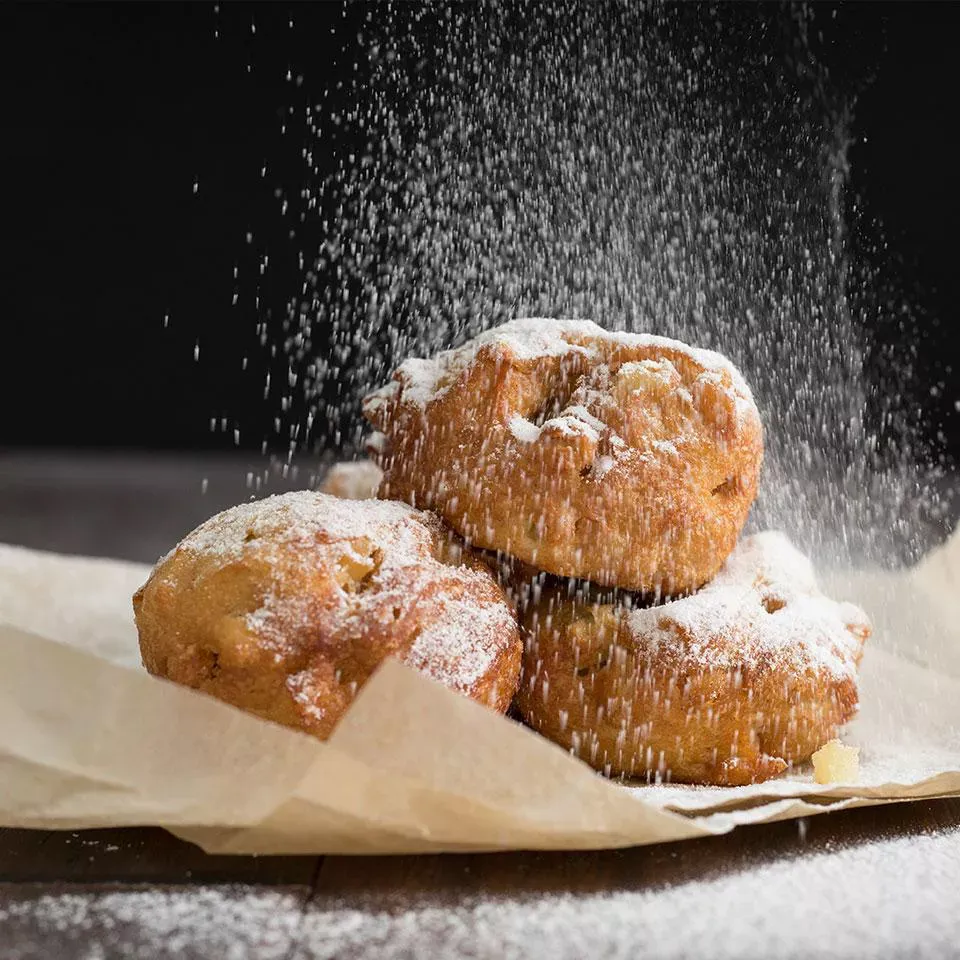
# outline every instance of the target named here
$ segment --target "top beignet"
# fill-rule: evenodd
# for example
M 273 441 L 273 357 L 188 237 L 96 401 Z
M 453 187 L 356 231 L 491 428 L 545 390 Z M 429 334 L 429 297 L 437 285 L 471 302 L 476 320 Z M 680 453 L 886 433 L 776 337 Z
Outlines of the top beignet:
M 376 455 L 385 473 L 379 494 L 435 510 L 472 544 L 504 552 L 551 573 L 649 593 L 671 595 L 695 589 L 715 575 L 734 546 L 756 493 L 763 448 L 761 422 L 749 389 L 736 369 L 722 356 L 661 337 L 609 332 L 588 321 L 530 319 L 511 321 L 435 358 L 405 360 L 389 384 L 364 399 L 364 415 L 384 435 Z
M 365 681 L 385 658 L 391 655 L 449 687 L 502 712 L 508 708 L 518 682 L 521 644 L 514 613 L 488 568 L 457 544 L 436 517 L 400 503 L 345 500 L 304 490 L 234 507 L 206 521 L 161 560 L 133 600 L 143 662 L 151 673 L 199 690 L 260 716 L 326 739 Z

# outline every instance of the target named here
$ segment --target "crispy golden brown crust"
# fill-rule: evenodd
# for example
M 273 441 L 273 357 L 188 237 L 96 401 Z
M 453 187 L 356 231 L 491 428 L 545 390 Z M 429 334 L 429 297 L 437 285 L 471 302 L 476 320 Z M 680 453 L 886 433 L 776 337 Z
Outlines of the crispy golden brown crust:
M 159 564 L 133 599 L 143 661 L 149 672 L 202 691 L 262 717 L 326 739 L 368 677 L 387 656 L 394 656 L 459 692 L 502 712 L 508 708 L 518 683 L 521 644 L 514 615 L 489 570 L 456 544 L 436 518 L 397 503 L 341 501 L 321 493 L 303 492 L 243 505 L 213 518 L 188 537 Z
M 637 610 L 623 597 L 612 603 L 590 591 L 571 595 L 569 587 L 547 585 L 526 607 L 521 619 L 526 642 L 518 707 L 530 726 L 606 774 L 734 786 L 764 780 L 807 758 L 855 714 L 858 703 L 856 669 L 870 626 L 861 610 L 849 604 L 837 604 L 820 595 L 798 564 L 798 583 L 784 583 L 759 567 L 757 578 L 746 577 L 743 566 L 708 596 Z M 757 542 L 757 537 L 743 545 L 749 561 L 770 550 L 784 550 L 783 541 Z
M 365 414 L 384 436 L 377 456 L 385 474 L 379 495 L 434 509 L 473 545 L 505 552 L 551 573 L 647 592 L 675 594 L 696 588 L 714 575 L 734 546 L 756 492 L 763 447 L 761 422 L 749 391 L 734 369 L 718 356 L 660 338 L 609 334 L 589 323 L 536 321 L 539 350 L 526 348 L 529 321 L 517 321 L 499 329 L 507 332 L 431 361 L 409 361 L 396 372 L 393 384 L 366 399 Z

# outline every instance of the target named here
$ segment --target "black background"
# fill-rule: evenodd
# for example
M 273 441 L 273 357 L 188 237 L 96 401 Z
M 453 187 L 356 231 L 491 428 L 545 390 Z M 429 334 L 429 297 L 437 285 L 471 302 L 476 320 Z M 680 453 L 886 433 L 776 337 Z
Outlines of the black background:
M 215 5 L 206 4 L 5 5 L 0 13 L 3 125 L 4 240 L 2 298 L 4 372 L 0 382 L 0 445 L 15 446 L 109 447 L 260 450 L 276 408 L 262 393 L 267 361 L 255 335 L 257 320 L 275 322 L 299 284 L 298 251 L 310 261 L 320 239 L 280 209 L 286 191 L 294 190 L 303 172 L 295 132 L 281 132 L 287 110 L 313 101 L 348 75 L 352 64 L 337 61 L 345 36 L 355 35 L 364 7 L 321 5 Z M 818 48 L 837 83 L 859 92 L 854 121 L 851 188 L 866 224 L 880 220 L 888 249 L 869 254 L 916 308 L 917 328 L 881 330 L 880 338 L 908 337 L 919 344 L 919 368 L 910 402 L 928 407 L 927 439 L 955 456 L 960 448 L 955 317 L 960 298 L 958 157 L 955 146 L 958 111 L 955 46 L 960 20 L 960 4 L 854 4 L 817 6 Z M 757 6 L 757 17 L 782 16 L 778 6 Z M 258 266 L 265 250 L 271 263 L 262 277 Z

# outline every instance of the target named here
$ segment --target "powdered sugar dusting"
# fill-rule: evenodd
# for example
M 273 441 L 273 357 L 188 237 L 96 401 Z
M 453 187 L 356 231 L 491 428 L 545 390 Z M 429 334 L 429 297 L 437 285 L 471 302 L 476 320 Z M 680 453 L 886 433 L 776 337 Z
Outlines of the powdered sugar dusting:
M 276 593 L 268 592 L 265 596 L 261 606 L 256 610 L 246 615 L 245 620 L 248 629 L 264 640 L 273 641 L 278 648 L 283 646 L 285 629 L 284 625 L 290 622 L 301 623 L 307 622 L 310 615 L 311 598 L 306 596 L 287 596 L 279 597 Z
M 708 860 L 698 877 L 676 876 L 668 862 L 656 873 L 661 880 L 653 885 L 642 879 L 644 858 L 637 857 L 637 874 L 617 889 L 509 893 L 505 895 L 459 894 L 449 906 L 427 893 L 412 907 L 364 896 L 360 900 L 320 903 L 305 916 L 304 940 L 314 958 L 349 956 L 391 958 L 420 956 L 497 958 L 525 956 L 569 960 L 595 956 L 681 958 L 709 955 L 720 958 L 829 956 L 841 960 L 863 957 L 866 943 L 885 946 L 891 955 L 934 957 L 951 953 L 957 928 L 953 904 L 960 863 L 952 829 L 948 834 L 916 835 L 838 847 L 830 844 L 809 850 L 807 856 L 776 855 L 765 863 Z M 904 896 L 910 889 L 930 890 L 930 899 Z M 837 891 L 843 890 L 845 910 L 836 910 Z
M 53 957 L 101 958 L 108 957 L 154 958 L 224 957 L 235 958 L 255 956 L 260 960 L 281 960 L 289 956 L 300 921 L 304 892 L 288 890 L 224 886 L 139 889 L 135 887 L 108 891 L 65 892 L 6 896 L 0 910 L 4 956 L 12 960 L 30 960 Z
M 571 418 L 577 420 L 590 427 L 599 435 L 606 430 L 606 425 L 600 420 L 592 414 L 583 405 L 575 405 L 568 407 L 564 413 L 564 418 Z
M 534 442 L 539 439 L 542 430 L 530 421 L 514 413 L 511 417 L 508 423 L 508 427 L 513 436 L 518 440 L 525 443 Z
M 503 603 L 481 605 L 463 600 L 452 600 L 446 605 L 450 617 L 420 632 L 403 660 L 411 666 L 429 674 L 452 689 L 466 692 L 491 669 L 503 648 L 500 638 L 514 626 L 513 614 Z
M 599 441 L 600 433 L 596 425 L 599 421 L 587 414 L 588 420 L 575 411 L 571 411 L 544 422 L 543 431 L 555 432 L 563 436 L 571 437 L 579 435 L 584 436 L 595 443 Z M 604 429 L 601 423 L 599 428 Z
M 592 473 L 593 478 L 598 480 L 603 478 L 616 464 L 615 459 L 608 455 L 603 455 L 596 460 L 593 466 Z
M 837 678 L 854 676 L 862 639 L 870 625 L 864 612 L 852 604 L 834 602 L 819 592 L 810 562 L 781 533 L 770 531 L 742 540 L 717 577 L 694 595 L 653 607 L 633 610 L 628 617 L 631 638 L 638 648 L 653 655 L 666 653 L 703 668 L 720 667 L 762 668 L 789 665 L 795 670 L 823 671 Z
M 442 395 L 459 372 L 467 368 L 482 347 L 493 344 L 502 348 L 517 360 L 524 361 L 563 356 L 576 352 L 589 357 L 597 357 L 596 347 L 591 341 L 628 348 L 648 348 L 681 352 L 702 367 L 716 374 L 727 373 L 732 383 L 734 392 L 745 402 L 753 403 L 750 388 L 734 365 L 719 353 L 690 346 L 677 340 L 653 335 L 607 331 L 591 321 L 542 318 L 524 318 L 510 321 L 482 333 L 459 348 L 441 352 L 431 359 L 409 358 L 400 365 L 392 382 L 368 395 L 363 404 L 369 415 L 385 402 L 402 394 L 403 401 L 423 407 Z
M 376 957 L 388 960 L 418 956 L 495 958 L 527 957 L 575 960 L 586 957 L 688 958 L 708 954 L 717 958 L 830 956 L 839 960 L 862 958 L 866 944 L 883 944 L 890 954 L 933 958 L 951 953 L 957 928 L 953 905 L 960 868 L 955 829 L 842 846 L 818 845 L 799 858 L 795 849 L 762 862 L 707 859 L 698 876 L 690 877 L 678 863 L 679 877 L 668 860 L 656 871 L 657 883 L 644 880 L 645 855 L 619 855 L 636 858 L 637 872 L 612 890 L 539 891 L 530 889 L 495 896 L 476 892 L 439 896 L 423 891 L 419 902 L 400 904 L 373 891 L 356 898 L 321 901 L 305 914 L 303 941 L 313 958 Z M 911 889 L 929 890 L 929 899 L 904 896 Z M 556 877 L 544 871 L 541 878 L 553 889 Z M 842 889 L 845 909 L 836 910 L 836 897 Z
M 236 506 L 212 517 L 181 541 L 176 550 L 219 557 L 226 560 L 239 558 L 248 548 L 262 549 L 264 540 L 285 544 L 295 542 L 344 540 L 364 536 L 374 539 L 397 539 L 394 530 L 406 531 L 411 544 L 424 542 L 425 529 L 419 538 L 415 532 L 418 512 L 407 505 L 391 501 L 365 501 L 361 504 L 314 491 L 295 491 Z

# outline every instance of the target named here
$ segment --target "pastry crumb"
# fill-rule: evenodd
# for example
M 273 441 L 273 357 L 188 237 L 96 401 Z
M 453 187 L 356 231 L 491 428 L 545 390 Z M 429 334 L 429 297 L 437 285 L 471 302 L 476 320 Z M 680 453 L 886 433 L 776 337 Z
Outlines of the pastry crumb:
M 853 783 L 859 779 L 859 748 L 843 744 L 839 739 L 833 739 L 826 743 L 812 755 L 815 782 L 820 784 L 843 783 Z

